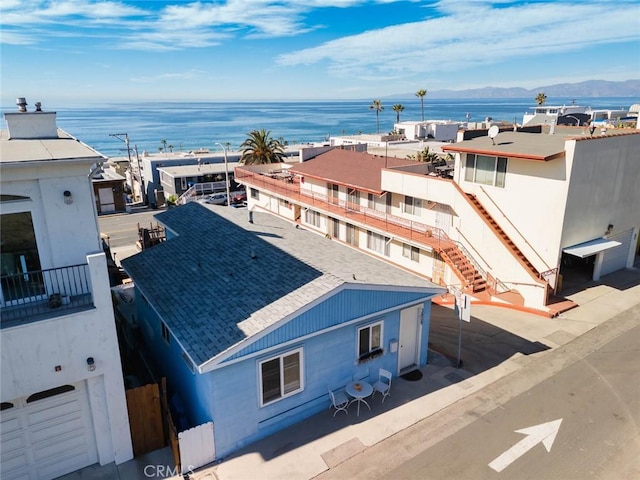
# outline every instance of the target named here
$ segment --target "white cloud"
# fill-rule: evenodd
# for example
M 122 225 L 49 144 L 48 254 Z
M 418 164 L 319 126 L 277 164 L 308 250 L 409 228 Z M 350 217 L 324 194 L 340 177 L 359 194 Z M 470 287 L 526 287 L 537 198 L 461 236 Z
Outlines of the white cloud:
M 284 66 L 308 65 L 320 62 L 328 62 L 330 71 L 343 76 L 378 73 L 387 75 L 394 71 L 403 74 L 414 72 L 451 71 L 474 65 L 491 64 L 534 55 L 576 51 L 591 46 L 636 40 L 640 38 L 636 22 L 640 15 L 640 8 L 636 2 L 616 2 L 616 8 L 611 8 L 610 2 L 584 1 L 579 4 L 554 2 L 514 5 L 509 2 L 497 9 L 485 1 L 466 2 L 442 1 L 438 4 L 444 16 L 417 22 L 392 26 L 330 41 L 316 47 L 299 50 L 278 57 L 277 62 Z
M 154 75 L 146 76 L 134 77 L 129 80 L 136 83 L 156 83 L 168 81 L 183 80 L 192 80 L 201 77 L 205 72 L 197 70 L 190 70 L 190 71 L 171 73 L 166 73 Z

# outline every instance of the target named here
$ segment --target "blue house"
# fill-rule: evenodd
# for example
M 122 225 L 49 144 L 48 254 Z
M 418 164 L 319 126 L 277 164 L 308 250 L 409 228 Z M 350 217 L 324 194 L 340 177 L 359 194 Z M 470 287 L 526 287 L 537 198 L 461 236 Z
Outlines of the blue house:
M 431 299 L 446 290 L 420 277 L 287 222 L 268 213 L 255 213 L 248 217 L 246 210 L 222 207 L 207 207 L 194 202 L 157 214 L 156 219 L 166 227 L 167 241 L 121 262 L 135 283 L 137 316 L 144 348 L 185 411 L 185 428 L 213 421 L 215 458 L 221 459 L 235 450 L 329 407 L 328 387 L 335 390 L 354 378 L 375 378 L 380 367 L 396 375 L 426 365 Z

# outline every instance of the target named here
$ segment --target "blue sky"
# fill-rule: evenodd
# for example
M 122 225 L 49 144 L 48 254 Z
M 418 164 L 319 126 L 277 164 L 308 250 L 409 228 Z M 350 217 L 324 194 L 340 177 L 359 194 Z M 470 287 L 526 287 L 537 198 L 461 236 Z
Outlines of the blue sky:
M 94 102 L 141 100 L 191 100 L 210 101 L 372 99 L 420 90 L 463 89 L 490 86 L 535 88 L 539 86 L 596 79 L 619 81 L 640 78 L 640 1 L 521 1 L 445 0 L 438 1 L 290 0 L 164 1 L 4 0 L 0 2 L 1 105 L 12 105 L 18 96 L 34 101 Z

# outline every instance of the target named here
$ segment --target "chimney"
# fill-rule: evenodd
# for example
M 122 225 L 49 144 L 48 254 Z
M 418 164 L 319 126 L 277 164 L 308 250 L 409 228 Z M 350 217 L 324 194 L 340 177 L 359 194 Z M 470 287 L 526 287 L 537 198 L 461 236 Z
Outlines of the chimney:
M 18 112 L 5 113 L 4 115 L 9 133 L 9 139 L 47 139 L 58 138 L 58 133 L 56 121 L 56 112 L 42 112 L 40 101 L 36 103 L 34 112 L 27 112 L 27 104 L 25 97 L 20 97 L 15 100 L 18 107 Z
M 27 111 L 26 107 L 28 105 L 25 98 L 23 97 L 21 97 L 16 99 L 16 103 L 18 106 L 18 111 L 22 113 Z

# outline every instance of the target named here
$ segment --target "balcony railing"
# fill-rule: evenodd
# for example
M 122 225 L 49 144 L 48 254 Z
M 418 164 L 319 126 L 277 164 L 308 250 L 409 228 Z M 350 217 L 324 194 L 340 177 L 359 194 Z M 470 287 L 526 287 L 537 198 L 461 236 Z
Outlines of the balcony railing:
M 93 307 L 93 297 L 91 287 L 90 276 L 87 263 L 72 266 L 7 275 L 0 277 L 2 295 L 0 307 L 1 319 L 1 326 L 6 327 L 54 316 L 74 310 Z
M 454 244 L 442 229 L 419 222 L 396 216 L 381 210 L 367 207 L 357 202 L 340 199 L 321 193 L 301 189 L 298 177 L 285 179 L 254 172 L 241 168 L 236 168 L 236 181 L 246 184 L 248 188 L 254 187 L 280 195 L 304 207 L 317 208 L 331 215 L 332 213 L 354 224 L 379 231 L 380 233 L 394 235 L 429 247 L 437 249 Z

